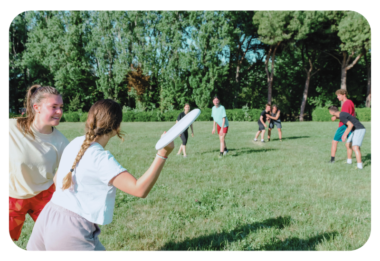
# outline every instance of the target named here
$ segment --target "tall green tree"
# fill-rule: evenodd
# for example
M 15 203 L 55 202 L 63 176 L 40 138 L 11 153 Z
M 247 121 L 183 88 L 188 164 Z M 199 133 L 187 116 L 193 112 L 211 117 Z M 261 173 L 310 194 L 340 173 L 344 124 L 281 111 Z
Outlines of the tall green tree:
M 268 103 L 271 103 L 272 99 L 272 91 L 274 75 L 275 56 L 277 51 L 281 44 L 283 45 L 292 40 L 294 35 L 294 28 L 290 25 L 293 18 L 293 11 L 257 11 L 253 17 L 253 22 L 258 28 L 259 40 L 269 46 L 266 53 L 265 66 L 265 70 L 267 75 L 268 93 Z M 271 60 L 271 72 L 268 68 L 269 64 L 269 60 Z
M 367 87 L 366 104 L 368 108 L 370 106 L 371 82 L 371 72 L 370 63 L 367 54 L 371 48 L 371 31 L 370 26 L 367 20 L 360 14 L 352 11 L 347 11 L 338 26 L 338 35 L 342 42 L 340 46 L 342 51 L 343 51 L 343 55 L 351 54 L 347 57 L 346 63 L 342 62 L 342 88 L 345 88 L 346 84 L 347 75 L 347 71 L 353 67 L 362 56 L 364 56 L 366 62 L 367 70 Z M 349 58 L 354 56 L 355 54 L 357 55 L 356 59 L 348 66 Z
M 26 48 L 25 45 L 27 41 L 27 26 L 26 13 L 24 12 L 14 18 L 10 26 L 9 31 L 9 103 L 10 109 L 14 112 L 18 112 L 18 108 L 22 107 L 22 102 L 24 98 L 29 83 L 27 75 L 27 69 L 22 63 L 22 58 Z

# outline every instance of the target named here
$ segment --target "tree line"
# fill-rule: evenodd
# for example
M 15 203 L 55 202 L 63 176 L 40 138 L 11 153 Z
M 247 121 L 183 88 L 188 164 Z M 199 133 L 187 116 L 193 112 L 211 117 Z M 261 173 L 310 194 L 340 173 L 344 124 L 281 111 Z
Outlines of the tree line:
M 184 102 L 201 109 L 212 107 L 212 95 L 218 95 L 226 108 L 262 108 L 267 103 L 277 103 L 288 120 L 308 120 L 314 108 L 337 104 L 335 90 L 340 88 L 347 89 L 350 97 L 358 107 L 370 107 L 371 97 L 371 31 L 367 20 L 358 13 L 350 11 L 28 11 L 18 15 L 11 23 L 9 33 L 9 77 L 10 109 L 16 112 L 22 105 L 27 88 L 33 84 L 51 85 L 57 88 L 63 95 L 66 110 L 87 110 L 97 99 L 110 98 L 125 106 L 143 111 L 157 109 L 164 111 L 183 108 Z

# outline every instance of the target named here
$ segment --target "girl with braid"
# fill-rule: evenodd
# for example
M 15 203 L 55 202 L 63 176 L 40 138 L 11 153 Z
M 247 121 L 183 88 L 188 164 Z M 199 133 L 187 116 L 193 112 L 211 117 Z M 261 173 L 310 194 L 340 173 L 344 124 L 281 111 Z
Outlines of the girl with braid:
M 26 215 L 29 214 L 34 221 L 36 221 L 43 208 L 50 200 L 55 190 L 53 182 L 54 173 L 58 167 L 59 162 L 64 149 L 69 142 L 62 133 L 55 128 L 59 123 L 62 116 L 63 101 L 61 96 L 55 88 L 48 86 L 33 85 L 28 90 L 25 101 L 26 113 L 26 117 L 22 117 L 15 119 L 9 119 L 9 229 L 12 240 L 17 241 L 21 234 Z
M 113 100 L 107 99 L 98 101 L 90 108 L 85 126 L 86 133 L 84 136 L 75 138 L 66 148 L 63 153 L 57 173 L 54 178 L 57 189 L 54 194 L 52 199 L 43 210 L 35 225 L 27 246 L 27 250 L 106 250 L 99 240 L 100 229 L 98 225 L 108 225 L 112 220 L 115 201 L 116 188 L 134 196 L 145 198 L 156 182 L 168 156 L 174 148 L 174 143 L 172 142 L 164 148 L 159 150 L 149 169 L 138 180 L 118 163 L 112 154 L 104 149 L 111 137 L 117 136 L 122 139 L 122 135 L 120 131 L 120 126 L 122 119 L 122 111 L 120 105 Z

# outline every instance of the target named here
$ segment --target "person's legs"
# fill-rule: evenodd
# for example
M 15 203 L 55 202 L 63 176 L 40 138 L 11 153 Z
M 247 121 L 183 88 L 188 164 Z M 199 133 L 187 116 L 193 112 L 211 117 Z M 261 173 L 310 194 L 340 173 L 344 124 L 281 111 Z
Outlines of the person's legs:
M 13 241 L 18 241 L 19 237 L 20 237 L 26 214 L 27 214 L 27 208 L 29 204 L 28 199 L 18 199 L 9 197 L 9 232 L 11 237 Z
M 224 152 L 225 144 L 225 135 L 227 134 L 223 133 L 221 134 L 219 134 L 220 144 L 220 153 L 223 153 Z
M 336 153 L 337 149 L 338 141 L 333 140 L 332 142 L 331 153 L 331 157 L 334 158 L 335 158 Z
M 261 134 L 261 141 L 264 141 L 265 131 L 265 129 L 264 129 Z
M 180 155 L 182 150 L 182 145 L 181 145 L 177 154 L 178 155 Z
M 347 154 L 347 162 L 348 164 L 352 164 L 352 143 L 350 142 L 346 142 Z
M 270 141 L 271 133 L 271 128 L 268 128 L 268 134 L 267 138 L 268 136 L 268 141 Z
M 352 132 L 351 137 L 352 135 L 352 147 L 355 153 L 355 154 L 357 161 L 357 167 L 358 169 L 362 169 L 363 168 L 363 164 L 362 164 L 360 147 L 362 144 L 366 130 L 364 129 L 360 129 Z
M 256 141 L 261 132 L 261 130 L 259 130 L 256 134 L 255 139 Z
M 225 134 L 224 137 L 224 155 L 226 155 L 228 151 L 226 144 L 226 137 L 227 133 L 223 133 Z
M 281 128 L 277 128 L 278 130 L 279 139 L 281 142 L 282 138 L 282 132 Z
M 352 146 L 353 150 L 354 150 L 357 161 L 357 163 L 362 163 L 361 158 L 361 154 L 360 147 L 358 146 Z

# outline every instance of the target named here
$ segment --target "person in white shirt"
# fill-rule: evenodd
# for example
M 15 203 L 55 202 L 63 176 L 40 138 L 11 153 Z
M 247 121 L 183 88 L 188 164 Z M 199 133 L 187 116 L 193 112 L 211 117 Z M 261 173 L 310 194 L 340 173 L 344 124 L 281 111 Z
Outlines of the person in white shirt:
M 11 239 L 18 242 L 27 213 L 35 222 L 44 207 L 50 200 L 55 190 L 53 182 L 53 178 L 57 168 L 64 149 L 69 142 L 63 134 L 55 128 L 59 123 L 62 116 L 63 104 L 62 97 L 54 87 L 48 86 L 33 85 L 29 89 L 26 96 L 26 117 L 20 117 L 16 119 L 9 119 L 9 230 Z
M 100 233 L 99 225 L 105 225 L 111 223 L 114 209 L 116 188 L 134 196 L 145 198 L 156 182 L 167 158 L 174 148 L 174 143 L 172 142 L 164 148 L 158 151 L 153 162 L 147 171 L 138 180 L 123 167 L 117 161 L 111 153 L 104 148 L 112 137 L 117 136 L 122 139 L 120 128 L 122 117 L 122 111 L 120 105 L 111 99 L 97 101 L 90 109 L 86 123 L 86 132 L 85 136 L 75 138 L 64 150 L 57 172 L 54 178 L 57 188 L 52 199 L 43 210 L 35 225 L 27 246 L 27 250 L 105 250 L 98 237 Z

